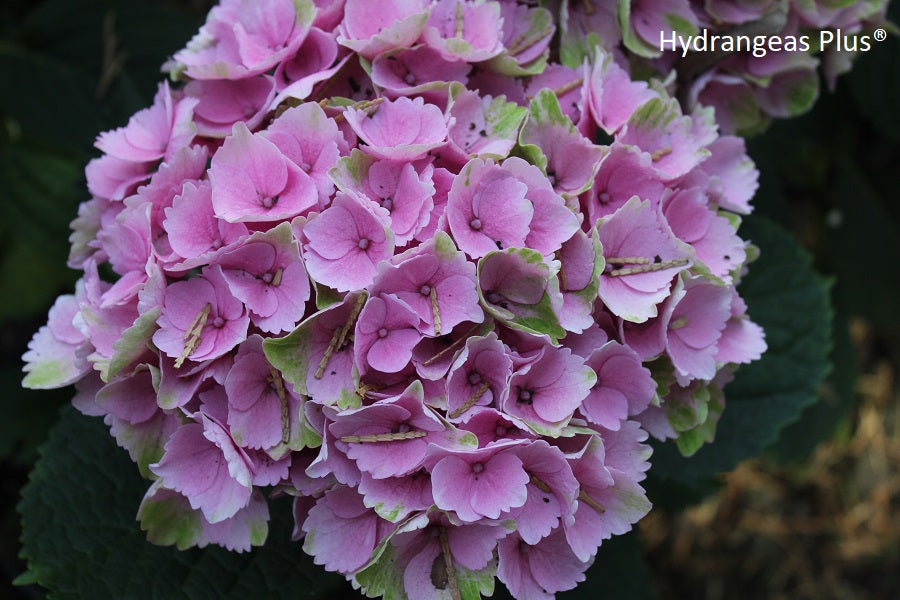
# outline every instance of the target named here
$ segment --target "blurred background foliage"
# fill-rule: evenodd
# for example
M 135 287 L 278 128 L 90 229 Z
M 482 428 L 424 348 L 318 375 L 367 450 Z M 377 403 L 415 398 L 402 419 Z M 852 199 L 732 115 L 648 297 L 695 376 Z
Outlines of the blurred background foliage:
M 900 595 L 900 415 L 895 374 L 900 363 L 900 77 L 900 40 L 893 37 L 860 56 L 852 73 L 841 78 L 834 93 L 823 91 L 813 111 L 797 119 L 778 122 L 748 143 L 762 176 L 755 211 L 787 227 L 813 255 L 815 268 L 833 281 L 832 372 L 817 401 L 768 448 L 765 455 L 702 487 L 677 489 L 656 482 L 650 489 L 656 508 L 640 527 L 640 542 L 633 535 L 615 543 L 621 554 L 645 553 L 659 598 L 823 598 L 888 598 Z M 131 114 L 149 104 L 160 78 L 159 65 L 194 34 L 209 6 L 202 0 L 135 2 L 130 0 L 7 0 L 0 5 L 0 247 L 0 485 L 0 597 L 42 597 L 40 588 L 11 586 L 11 580 L 25 569 L 18 558 L 19 518 L 14 509 L 37 450 L 72 393 L 70 389 L 42 392 L 21 390 L 21 355 L 58 294 L 71 293 L 77 273 L 66 268 L 68 224 L 87 195 L 83 167 L 97 152 L 92 146 L 96 133 L 123 125 Z M 891 20 L 900 23 L 900 3 L 893 2 Z M 622 569 L 611 563 L 603 569 L 612 577 Z

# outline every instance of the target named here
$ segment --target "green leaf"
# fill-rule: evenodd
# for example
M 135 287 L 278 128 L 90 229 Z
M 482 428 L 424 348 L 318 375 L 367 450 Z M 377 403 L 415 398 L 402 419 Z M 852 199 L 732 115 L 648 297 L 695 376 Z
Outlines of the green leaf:
M 739 290 L 749 307 L 749 314 L 766 332 L 768 350 L 760 360 L 739 368 L 735 380 L 724 387 L 725 407 L 717 427 L 715 441 L 703 447 L 688 459 L 681 456 L 673 444 L 655 444 L 651 474 L 658 478 L 669 479 L 693 485 L 731 468 L 742 460 L 759 454 L 776 439 L 783 428 L 798 419 L 805 408 L 818 400 L 820 385 L 831 368 L 829 363 L 831 310 L 828 292 L 830 284 L 812 270 L 809 256 L 787 232 L 771 222 L 759 217 L 747 217 L 742 234 L 763 249 L 760 257 L 751 267 Z
M 335 598 L 349 591 L 341 577 L 324 571 L 302 552 L 299 543 L 288 540 L 291 528 L 290 505 L 287 497 L 271 503 L 271 535 L 265 546 L 246 554 L 231 553 L 219 547 L 181 551 L 148 543 L 134 516 L 149 483 L 141 478 L 123 450 L 118 449 L 101 421 L 81 415 L 68 406 L 43 449 L 18 507 L 22 515 L 22 556 L 28 561 L 28 571 L 17 579 L 17 584 L 37 583 L 48 589 L 53 598 L 302 598 Z

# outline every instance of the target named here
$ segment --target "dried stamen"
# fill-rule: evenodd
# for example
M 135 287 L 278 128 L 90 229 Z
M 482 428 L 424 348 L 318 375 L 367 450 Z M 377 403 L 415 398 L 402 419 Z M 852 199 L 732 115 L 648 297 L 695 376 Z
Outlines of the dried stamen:
M 659 149 L 651 153 L 651 157 L 654 162 L 665 156 L 673 152 L 672 148 L 665 148 Z
M 342 328 L 336 329 L 321 360 L 314 375 L 315 379 L 322 379 L 329 360 L 336 349 L 341 348 L 350 330 L 353 326 L 366 300 L 366 296 L 362 293 L 358 298 L 347 320 Z
M 524 32 L 518 36 L 512 41 L 507 49 L 508 54 L 511 56 L 515 56 L 539 42 L 547 36 L 554 32 L 554 26 L 550 26 L 539 32 L 536 36 L 528 37 L 528 31 Z
M 599 513 L 605 513 L 605 509 L 582 488 L 579 492 L 578 499 L 586 504 L 591 507 Z
M 201 334 L 210 314 L 212 308 L 210 302 L 205 305 L 194 319 L 189 327 L 185 332 L 183 337 L 185 344 L 183 352 L 176 360 L 174 364 L 175 368 L 180 368 L 184 362 L 196 349 L 199 345 L 201 338 Z
M 271 281 L 270 286 L 277 287 L 281 284 L 283 275 L 283 268 L 279 267 Z
M 653 261 L 651 259 L 644 257 L 610 257 L 605 259 L 607 264 L 648 264 Z
M 537 488 L 546 493 L 552 493 L 552 490 L 549 485 L 544 482 L 532 474 L 530 477 L 530 483 L 534 484 Z
M 269 379 L 273 385 L 276 393 L 280 401 L 281 407 L 282 442 L 286 444 L 290 441 L 290 437 L 291 431 L 289 413 L 289 407 L 283 381 L 281 374 L 273 365 L 269 364 L 270 375 Z
M 461 337 L 455 340 L 449 345 L 423 363 L 426 366 L 428 366 L 448 352 L 454 349 L 466 341 L 470 334 L 474 332 L 481 324 L 475 324 Z
M 384 98 L 374 98 L 376 99 L 360 102 L 352 105 L 352 108 L 366 112 L 367 114 L 371 114 L 370 110 L 373 109 L 383 102 L 384 102 Z M 335 116 L 334 119 L 336 123 L 342 123 L 345 119 L 345 113 L 342 111 Z
M 433 315 L 435 336 L 441 336 L 441 320 L 436 289 L 431 286 L 429 293 Z
M 554 91 L 557 97 L 560 97 L 570 91 L 582 85 L 583 81 L 583 78 L 578 78 L 567 83 L 555 89 Z
M 582 0 L 582 4 L 584 9 L 585 14 L 588 16 L 592 15 L 595 11 L 595 9 L 591 1 L 592 0 Z
M 355 390 L 355 394 L 362 400 L 364 400 L 370 392 L 377 392 L 385 386 L 382 384 L 372 383 L 374 384 L 363 383 L 360 387 Z
M 662 270 L 673 267 L 682 266 L 689 263 L 689 259 L 676 259 L 672 260 L 662 261 L 657 263 L 645 264 L 639 266 L 616 269 L 609 272 L 609 276 L 618 276 Z
M 463 4 L 459 2 L 456 6 L 455 23 L 455 38 L 464 38 L 464 17 Z
M 462 415 L 479 401 L 479 400 L 490 387 L 489 383 L 486 382 L 481 385 L 471 397 L 467 399 L 465 403 L 450 413 L 448 418 L 456 418 Z
M 399 441 L 424 437 L 428 434 L 424 431 L 412 430 L 404 432 L 392 432 L 380 434 L 354 435 L 350 435 L 339 437 L 340 441 L 347 443 L 370 443 Z
M 440 526 L 439 532 L 441 548 L 447 572 L 449 586 L 452 600 L 461 600 L 461 596 L 450 549 L 446 529 Z
M 687 316 L 683 316 L 671 322 L 670 323 L 668 328 L 672 330 L 676 330 L 684 327 L 688 325 L 689 321 Z

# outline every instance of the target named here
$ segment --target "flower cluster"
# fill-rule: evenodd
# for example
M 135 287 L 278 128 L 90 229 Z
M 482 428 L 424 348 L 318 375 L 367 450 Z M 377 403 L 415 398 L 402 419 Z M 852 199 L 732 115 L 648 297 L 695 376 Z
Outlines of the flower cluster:
M 84 272 L 73 295 L 60 296 L 26 354 L 27 387 L 76 385 L 75 407 L 103 419 L 151 483 L 137 514 L 151 541 L 183 547 L 217 544 L 240 551 L 265 542 L 269 493 L 294 496 L 295 538 L 324 568 L 342 573 L 370 596 L 466 598 L 493 590 L 495 575 L 519 598 L 547 597 L 578 584 L 603 540 L 625 532 L 651 509 L 641 483 L 650 465 L 646 434 L 675 439 L 686 454 L 712 438 L 724 401 L 721 391 L 735 365 L 757 359 L 765 348 L 762 330 L 750 320 L 735 286 L 756 250 L 737 235 L 740 215 L 749 213 L 757 175 L 740 138 L 719 135 L 711 108 L 685 113 L 659 84 L 632 80 L 626 65 L 598 44 L 582 69 L 551 62 L 555 17 L 546 9 L 511 1 L 222 0 L 195 38 L 168 65 L 173 83 L 161 83 L 153 104 L 95 142 L 103 154 L 86 167 L 90 193 L 72 227 L 70 265 Z
M 867 52 L 877 41 L 872 32 L 886 23 L 887 0 L 864 2 L 834 2 L 823 0 L 764 0 L 753 2 L 669 0 L 598 0 L 562 1 L 560 56 L 565 65 L 576 68 L 591 57 L 597 44 L 609 52 L 617 52 L 623 46 L 633 65 L 666 79 L 679 96 L 689 108 L 702 105 L 714 107 L 721 132 L 749 134 L 763 130 L 773 118 L 793 117 L 811 108 L 818 96 L 819 84 L 818 66 L 832 90 L 839 75 L 849 71 L 858 52 Z M 743 37 L 745 44 L 716 45 L 707 41 L 716 35 L 733 41 Z M 702 36 L 706 39 L 696 52 L 690 50 L 690 38 Z
M 722 132 L 750 134 L 765 128 L 772 119 L 791 117 L 807 111 L 819 95 L 819 67 L 832 90 L 838 76 L 849 71 L 858 52 L 866 52 L 876 43 L 871 32 L 886 23 L 887 0 L 836 3 L 822 0 L 735 2 L 712 0 L 703 3 L 686 0 L 642 0 L 625 3 L 604 0 L 598 8 L 616 13 L 616 5 L 630 6 L 627 12 L 617 13 L 627 25 L 620 38 L 606 37 L 602 43 L 610 50 L 621 40 L 630 53 L 641 57 L 652 72 L 662 76 L 674 71 L 683 98 L 690 107 L 701 105 L 715 107 L 717 120 Z M 660 34 L 672 37 L 722 34 L 731 39 L 748 38 L 753 47 L 739 52 L 718 49 L 710 45 L 701 52 L 667 52 L 660 52 Z M 591 21 L 601 17 L 591 12 L 596 0 L 584 3 L 571 2 L 569 9 L 574 54 L 586 45 L 581 36 L 590 35 Z

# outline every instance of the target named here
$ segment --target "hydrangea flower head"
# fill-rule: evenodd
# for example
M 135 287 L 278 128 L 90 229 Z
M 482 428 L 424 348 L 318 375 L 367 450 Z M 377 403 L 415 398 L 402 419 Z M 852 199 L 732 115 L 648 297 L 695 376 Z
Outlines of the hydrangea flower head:
M 568 2 L 551 9 L 508 0 L 264 0 L 222 0 L 187 47 L 175 54 L 151 107 L 96 140 L 100 155 L 85 169 L 91 197 L 74 220 L 70 264 L 84 273 L 74 292 L 60 297 L 25 354 L 28 387 L 78 386 L 77 408 L 102 417 L 151 483 L 137 514 L 151 541 L 183 547 L 215 544 L 243 551 L 264 543 L 272 494 L 293 496 L 294 539 L 324 569 L 339 572 L 370 597 L 456 599 L 491 594 L 497 578 L 518 598 L 545 598 L 578 585 L 605 539 L 625 533 L 651 509 L 641 482 L 650 466 L 647 429 L 660 437 L 713 433 L 725 383 L 735 365 L 757 359 L 766 342 L 735 288 L 753 254 L 737 229 L 758 183 L 742 139 L 730 135 L 711 109 L 681 106 L 661 82 L 634 79 L 622 48 L 642 58 L 667 17 L 695 28 L 701 4 L 677 0 L 649 0 L 622 5 Z M 708 2 L 702 10 L 734 24 L 756 17 L 757 7 Z M 782 81 L 792 69 L 774 60 L 756 77 Z M 772 84 L 766 110 L 777 114 L 787 83 Z M 694 97 L 712 96 L 713 82 L 698 81 Z

